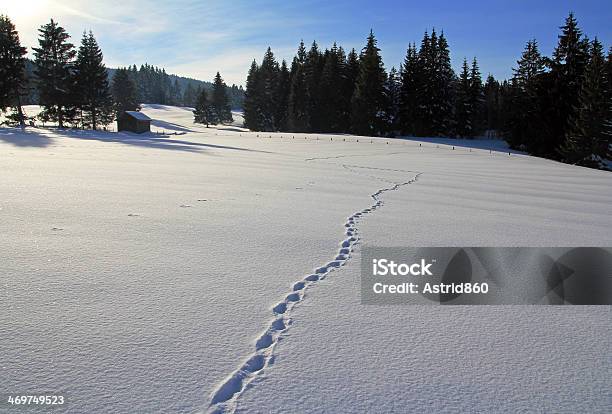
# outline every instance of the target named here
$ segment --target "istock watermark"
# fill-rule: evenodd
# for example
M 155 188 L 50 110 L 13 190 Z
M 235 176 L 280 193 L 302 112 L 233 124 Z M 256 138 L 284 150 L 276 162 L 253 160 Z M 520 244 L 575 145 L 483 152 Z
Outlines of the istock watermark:
M 557 248 L 525 247 L 435 247 L 427 248 L 405 247 L 384 248 L 365 245 L 362 251 L 361 282 L 361 301 L 367 305 L 411 304 L 450 305 L 522 304 L 531 305 L 612 305 L 612 248 L 593 247 Z

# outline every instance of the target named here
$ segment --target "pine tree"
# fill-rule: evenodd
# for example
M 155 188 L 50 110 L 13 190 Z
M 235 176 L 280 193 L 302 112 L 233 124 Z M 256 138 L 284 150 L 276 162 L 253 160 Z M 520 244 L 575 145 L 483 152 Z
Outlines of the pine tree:
M 193 112 L 194 114 L 194 123 L 205 124 L 208 129 L 210 123 L 216 124 L 218 120 L 211 104 L 208 99 L 206 91 L 203 89 L 201 89 Z
M 424 136 L 442 136 L 449 135 L 453 128 L 453 87 L 455 76 L 451 64 L 447 41 L 443 33 L 439 37 L 434 29 L 430 35 L 425 32 L 416 60 L 416 99 L 417 104 L 413 111 L 415 135 Z
M 560 151 L 565 161 L 574 164 L 597 168 L 607 168 L 605 161 L 612 159 L 612 152 L 610 148 L 612 144 L 612 102 L 610 98 L 610 87 L 602 44 L 596 39 L 591 44 L 591 56 L 586 68 L 579 95 L 579 104 L 575 115 L 570 122 L 570 128 L 564 144 Z
M 2 111 L 11 106 L 15 108 L 18 122 L 22 128 L 25 126 L 24 117 L 21 104 L 21 97 L 26 83 L 25 76 L 25 56 L 27 52 L 26 48 L 21 46 L 18 34 L 14 25 L 7 16 L 0 15 L 0 110 Z
M 552 58 L 549 62 L 550 72 L 544 80 L 546 90 L 548 94 L 543 108 L 547 109 L 542 114 L 545 126 L 542 138 L 543 143 L 537 149 L 536 155 L 542 155 L 553 158 L 559 158 L 559 148 L 565 141 L 570 125 L 570 120 L 576 116 L 576 109 L 579 105 L 579 94 L 586 65 L 588 60 L 589 42 L 583 35 L 573 14 L 571 12 L 561 28 L 562 32 Z
M 472 123 L 473 119 L 473 110 L 474 110 L 471 99 L 471 87 L 470 70 L 466 59 L 464 59 L 457 86 L 456 101 L 456 134 L 460 137 L 469 137 L 473 136 L 473 127 Z
M 253 60 L 247 78 L 244 105 L 244 126 L 254 131 L 258 131 L 262 130 L 263 124 L 262 118 L 261 97 L 262 93 L 261 86 L 260 69 L 255 60 Z
M 470 104 L 472 108 L 472 117 L 471 121 L 472 129 L 472 137 L 481 132 L 483 127 L 483 120 L 484 94 L 481 75 L 476 58 L 474 56 L 470 73 L 470 89 L 469 94 Z
M 403 134 L 408 134 L 413 135 L 416 131 L 416 110 L 418 103 L 418 88 L 419 84 L 418 61 L 418 56 L 415 44 L 409 44 L 406 57 L 402 66 L 401 77 L 400 104 L 400 111 L 399 113 L 401 130 Z
M 344 67 L 344 72 L 341 91 L 340 127 L 340 131 L 345 132 L 349 132 L 351 128 L 351 102 L 355 89 L 356 82 L 359 75 L 359 57 L 354 48 L 349 53 L 346 59 L 346 63 Z
M 342 128 L 342 110 L 343 100 L 342 93 L 345 59 L 343 51 L 334 43 L 331 49 L 325 52 L 324 61 L 320 84 L 321 84 L 319 96 L 320 100 L 320 130 L 326 132 L 340 132 Z
M 323 111 L 321 107 L 321 83 L 320 83 L 324 61 L 323 56 L 319 49 L 316 41 L 314 41 L 306 56 L 304 67 L 305 76 L 307 112 L 309 116 L 308 123 L 311 131 L 321 132 L 322 126 Z
M 353 131 L 358 134 L 365 135 L 378 135 L 386 131 L 385 119 L 388 106 L 387 98 L 385 92 L 385 86 L 387 77 L 373 31 L 371 31 L 367 40 L 367 44 L 363 50 L 360 57 L 360 70 L 351 104 L 352 108 L 351 123 Z
M 389 73 L 386 86 L 386 92 L 388 104 L 387 119 L 387 123 L 391 132 L 394 133 L 400 130 L 399 116 L 401 101 L 401 75 L 393 66 Z
M 117 116 L 126 111 L 137 111 L 141 109 L 137 101 L 137 93 L 136 86 L 132 78 L 132 74 L 130 70 L 125 68 L 119 68 L 115 73 L 112 82 L 112 93 L 115 104 L 115 112 Z
M 90 126 L 93 130 L 97 129 L 98 125 L 108 125 L 113 119 L 113 104 L 110 92 L 106 68 L 103 62 L 103 55 L 95 38 L 91 31 L 87 34 L 84 33 L 75 64 L 75 72 L 74 95 L 81 113 L 81 121 L 84 126 Z
M 517 63 L 512 82 L 506 89 L 507 93 L 505 129 L 507 134 L 507 140 L 511 147 L 519 149 L 525 149 L 531 153 L 538 154 L 545 153 L 547 144 L 544 139 L 544 131 L 542 107 L 542 97 L 545 93 L 543 89 L 545 62 L 539 51 L 536 40 L 530 40 L 526 45 L 525 49 Z
M 76 54 L 73 45 L 68 42 L 69 36 L 64 29 L 51 19 L 50 23 L 42 26 L 39 30 L 39 47 L 34 49 L 36 68 L 35 73 L 38 79 L 39 100 L 44 109 L 39 116 L 44 121 L 57 121 L 59 127 L 63 129 L 65 121 L 71 121 L 75 116 L 74 99 L 72 95 L 73 71 L 73 60 Z
M 501 104 L 500 91 L 501 87 L 498 81 L 489 73 L 484 87 L 485 107 L 483 114 L 483 118 L 485 122 L 487 133 L 492 133 L 498 131 L 500 128 L 500 102 Z
M 451 133 L 453 126 L 453 105 L 454 97 L 452 96 L 453 86 L 455 79 L 455 74 L 452 68 L 448 44 L 443 32 L 436 40 L 436 35 L 435 30 L 432 30 L 431 41 L 432 45 L 431 50 L 433 57 L 433 72 L 431 75 L 434 81 L 432 93 L 433 103 L 432 109 L 433 113 L 433 134 L 440 136 L 447 136 Z
M 261 121 L 261 130 L 266 131 L 272 131 L 276 130 L 276 121 L 275 116 L 277 112 L 278 102 L 277 104 L 276 86 L 280 69 L 278 64 L 270 47 L 268 47 L 259 70 L 259 98 Z
M 290 131 L 299 132 L 306 132 L 311 128 L 309 123 L 310 117 L 307 102 L 306 71 L 306 50 L 303 41 L 299 45 L 297 53 L 293 60 L 291 68 L 291 81 L 288 102 L 288 127 Z
M 212 107 L 214 114 L 214 118 L 217 123 L 223 123 L 232 122 L 233 120 L 227 94 L 227 87 L 219 72 L 217 72 L 213 84 L 212 103 Z
M 277 103 L 277 108 L 275 116 L 276 129 L 280 131 L 286 131 L 288 127 L 288 104 L 290 89 L 290 73 L 286 62 L 284 59 L 281 64 L 278 76 L 277 87 L 275 93 L 276 95 L 275 100 Z

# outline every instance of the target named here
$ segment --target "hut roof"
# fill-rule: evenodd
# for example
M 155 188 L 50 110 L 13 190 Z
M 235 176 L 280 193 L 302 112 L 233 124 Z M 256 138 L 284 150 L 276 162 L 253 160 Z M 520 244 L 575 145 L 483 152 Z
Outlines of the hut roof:
M 126 114 L 136 119 L 143 121 L 149 121 L 152 119 L 148 117 L 148 116 L 141 112 L 135 111 L 125 111 L 125 115 Z

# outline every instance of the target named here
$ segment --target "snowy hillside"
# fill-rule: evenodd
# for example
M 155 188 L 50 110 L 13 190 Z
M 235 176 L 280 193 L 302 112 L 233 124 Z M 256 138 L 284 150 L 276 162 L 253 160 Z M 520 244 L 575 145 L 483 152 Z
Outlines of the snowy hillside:
M 508 152 L 496 142 L 477 141 L 478 149 L 465 142 L 398 140 L 340 135 L 254 133 L 244 130 L 236 113 L 234 125 L 207 128 L 193 124 L 191 109 L 146 104 L 142 111 L 154 119 L 152 134 L 0 128 L 0 267 L 0 389 L 10 392 L 45 391 L 64 392 L 69 403 L 57 412 L 75 413 L 322 412 L 610 412 L 610 369 L 611 307 L 501 306 L 497 307 L 365 306 L 359 303 L 360 248 L 366 244 L 382 246 L 610 246 L 612 174 Z

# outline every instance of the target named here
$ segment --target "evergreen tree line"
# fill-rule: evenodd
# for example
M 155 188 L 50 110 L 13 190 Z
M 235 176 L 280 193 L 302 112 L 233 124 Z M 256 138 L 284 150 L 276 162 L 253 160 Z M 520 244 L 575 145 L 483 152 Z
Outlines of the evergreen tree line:
M 452 70 L 448 43 L 443 33 L 425 33 L 419 46 L 413 43 L 409 45 L 406 56 L 399 69 L 385 70 L 373 32 L 368 36 L 367 43 L 359 55 L 352 49 L 348 54 L 336 44 L 322 52 L 315 41 L 307 51 L 302 41 L 289 68 L 285 61 L 278 63 L 269 47 L 260 63 L 252 62 L 247 78 L 244 107 L 245 126 L 256 131 L 325 132 L 392 136 L 397 134 L 419 136 L 475 137 L 484 135 L 504 137 L 512 148 L 526 151 L 530 154 L 597 168 L 610 168 L 612 138 L 612 47 L 605 56 L 603 45 L 596 39 L 590 41 L 581 31 L 571 12 L 564 24 L 552 57 L 541 56 L 536 40 L 529 40 L 511 79 L 500 82 L 489 74 L 484 84 L 476 57 L 469 63 L 465 58 L 459 75 Z
M 39 28 L 39 46 L 33 48 L 35 59 L 33 63 L 26 58 L 27 49 L 21 46 L 17 30 L 8 17 L 0 15 L 0 111 L 13 107 L 13 112 L 7 117 L 9 122 L 23 126 L 30 120 L 22 110 L 23 102 L 32 103 L 32 83 L 36 91 L 36 102 L 43 107 L 37 118 L 42 122 L 56 122 L 60 128 L 67 126 L 96 129 L 113 122 L 117 114 L 127 110 L 139 110 L 139 102 L 194 106 L 207 85 L 198 81 L 188 82 L 183 92 L 178 78 L 167 74 L 166 70 L 143 64 L 139 70 L 134 66 L 115 70 L 111 83 L 108 75 L 109 71 L 104 65 L 102 52 L 92 32 L 84 33 L 78 50 L 71 42 L 69 34 L 53 20 Z M 234 85 L 228 88 L 217 73 L 222 90 L 218 85 L 211 85 L 210 89 L 216 96 L 217 108 L 223 94 L 224 109 L 242 98 L 243 89 Z M 229 118 L 226 112 L 217 111 L 219 119 L 224 121 Z M 203 86 L 193 87 L 200 82 Z
M 201 94 L 202 90 L 206 90 L 209 93 L 213 91 L 214 83 L 200 81 L 167 74 L 165 69 L 150 65 L 145 63 L 138 68 L 136 65 L 109 71 L 112 78 L 120 71 L 124 77 L 126 72 L 136 86 L 136 98 L 138 102 L 178 106 L 195 107 L 198 98 Z M 232 108 L 241 108 L 244 97 L 244 91 L 242 87 L 234 85 L 228 86 L 224 84 L 225 92 L 228 97 L 228 102 Z
M 557 45 L 551 57 L 541 56 L 536 39 L 528 42 L 519 60 L 511 80 L 500 85 L 491 83 L 492 100 L 497 95 L 500 110 L 496 116 L 501 124 L 510 145 L 514 148 L 525 150 L 531 154 L 559 160 L 569 163 L 610 170 L 612 135 L 612 47 L 608 52 L 606 58 L 603 46 L 597 38 L 590 40 L 582 33 L 574 16 L 570 13 L 561 29 Z
M 475 57 L 469 66 L 465 61 L 463 73 L 458 78 L 452 69 L 448 44 L 443 33 L 439 34 L 434 29 L 430 34 L 426 31 L 419 47 L 411 43 L 404 61 L 398 70 L 393 67 L 387 74 L 374 34 L 370 32 L 366 45 L 359 54 L 353 49 L 347 54 L 343 48 L 334 43 L 330 49 L 321 50 L 315 40 L 308 51 L 302 41 L 289 68 L 285 61 L 277 62 L 269 47 L 260 65 L 254 60 L 247 76 L 244 109 L 246 126 L 252 130 L 265 131 L 324 132 L 354 133 L 368 135 L 460 136 L 473 137 L 485 129 L 485 108 L 484 89 L 478 64 Z

